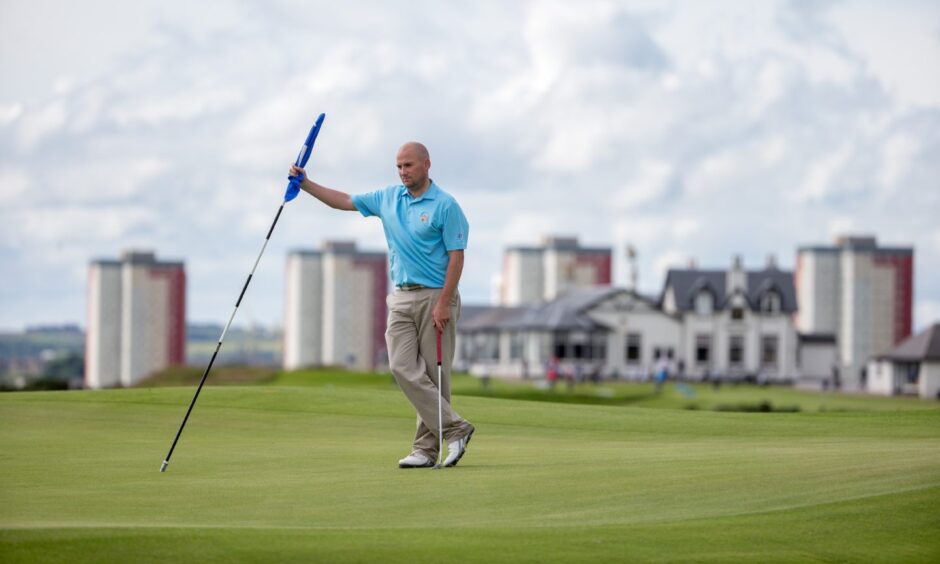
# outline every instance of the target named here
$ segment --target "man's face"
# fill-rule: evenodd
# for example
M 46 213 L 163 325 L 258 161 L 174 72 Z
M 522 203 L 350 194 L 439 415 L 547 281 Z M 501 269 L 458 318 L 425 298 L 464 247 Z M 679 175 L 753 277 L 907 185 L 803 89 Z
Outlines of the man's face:
M 428 178 L 428 173 L 430 166 L 430 160 L 425 157 L 416 149 L 409 146 L 405 146 L 398 152 L 397 159 L 397 167 L 400 178 L 403 184 L 410 190 L 418 190 L 424 187 L 424 185 Z

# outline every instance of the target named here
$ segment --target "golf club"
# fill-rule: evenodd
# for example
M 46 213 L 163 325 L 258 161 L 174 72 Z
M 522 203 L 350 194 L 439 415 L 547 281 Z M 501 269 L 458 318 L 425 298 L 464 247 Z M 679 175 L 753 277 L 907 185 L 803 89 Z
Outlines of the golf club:
M 204 372 L 187 411 L 167 455 L 162 463 L 160 471 L 165 472 L 178 441 L 221 347 L 226 334 L 233 320 L 250 282 L 273 232 L 275 226 L 283 210 L 286 203 L 292 200 L 298 195 L 302 178 L 294 176 L 290 176 L 284 199 L 277 212 L 265 239 L 264 243 L 239 295 L 232 313 L 221 334 L 216 347 Z M 303 168 L 308 160 L 325 115 L 321 113 L 309 133 L 295 161 L 296 166 Z
M 437 368 L 438 382 L 438 412 L 439 446 L 438 460 L 433 469 L 440 469 L 443 456 L 443 445 L 444 441 L 443 437 L 442 416 L 442 358 L 441 335 L 441 331 L 435 328 L 436 338 Z

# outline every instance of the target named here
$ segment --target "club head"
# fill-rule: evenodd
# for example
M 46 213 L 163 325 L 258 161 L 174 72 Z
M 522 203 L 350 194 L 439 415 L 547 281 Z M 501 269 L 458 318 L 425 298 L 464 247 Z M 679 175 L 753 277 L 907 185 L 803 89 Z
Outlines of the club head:
M 438 462 L 433 468 L 435 470 L 441 469 L 441 466 Z
M 168 465 L 168 461 L 163 461 L 160 470 L 161 473 L 165 472 Z

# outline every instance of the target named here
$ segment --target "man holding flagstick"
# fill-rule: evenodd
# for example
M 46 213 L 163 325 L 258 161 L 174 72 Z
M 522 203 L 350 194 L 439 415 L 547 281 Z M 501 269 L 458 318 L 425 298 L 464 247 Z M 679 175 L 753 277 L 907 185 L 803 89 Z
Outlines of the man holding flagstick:
M 433 467 L 440 454 L 440 443 L 445 440 L 449 445 L 444 467 L 454 467 L 464 454 L 474 430 L 473 426 L 454 411 L 450 402 L 450 375 L 454 352 L 457 320 L 460 312 L 460 299 L 457 287 L 462 272 L 469 228 L 467 220 L 457 201 L 429 178 L 431 162 L 427 148 L 418 142 L 408 142 L 399 149 L 396 162 L 401 184 L 364 194 L 354 195 L 324 187 L 308 179 L 303 169 L 292 165 L 289 175 L 302 177 L 300 188 L 334 209 L 360 212 L 364 217 L 375 216 L 381 218 L 389 249 L 389 267 L 395 290 L 387 299 L 389 313 L 386 340 L 392 374 L 418 414 L 417 429 L 411 453 L 399 461 L 399 468 Z M 440 361 L 437 350 L 439 341 L 441 345 Z

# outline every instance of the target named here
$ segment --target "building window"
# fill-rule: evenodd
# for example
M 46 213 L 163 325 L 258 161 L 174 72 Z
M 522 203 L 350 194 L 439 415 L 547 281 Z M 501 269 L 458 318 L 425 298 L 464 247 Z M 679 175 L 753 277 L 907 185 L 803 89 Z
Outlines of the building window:
M 711 342 L 711 335 L 705 334 L 700 334 L 696 336 L 695 361 L 697 365 L 707 366 L 710 362 Z
M 626 362 L 629 364 L 637 364 L 641 363 L 641 335 L 638 333 L 629 333 L 626 338 Z
M 735 367 L 739 367 L 743 364 L 744 354 L 744 340 L 743 336 L 738 335 L 730 336 L 729 345 L 729 365 Z
M 919 382 L 919 373 L 920 363 L 898 363 L 896 366 L 900 375 L 903 379 L 903 383 L 909 385 L 917 385 Z
M 509 338 L 510 342 L 510 360 L 521 360 L 523 356 L 524 338 L 523 334 L 516 332 L 511 333 Z
M 568 358 L 568 332 L 556 332 L 553 336 L 553 348 L 554 354 L 553 356 L 559 359 L 564 359 Z
M 499 357 L 499 337 L 497 333 L 479 332 L 472 335 L 473 343 L 472 347 L 474 351 L 474 360 L 497 360 Z
M 476 357 L 473 344 L 474 334 L 466 334 L 460 339 L 461 356 L 464 360 L 472 362 L 476 360 Z
M 607 334 L 599 332 L 592 334 L 592 354 L 591 358 L 597 360 L 605 360 L 607 355 L 606 347 L 607 343 Z
M 571 345 L 571 358 L 578 359 L 583 359 L 590 358 L 590 347 L 591 343 L 587 334 L 582 332 L 572 332 L 568 334 L 568 338 Z
M 732 320 L 737 321 L 743 320 L 744 316 L 744 308 L 738 305 L 732 307 L 730 316 Z
M 765 367 L 776 367 L 778 354 L 778 339 L 776 335 L 767 335 L 762 337 L 761 356 L 761 365 Z
M 760 312 L 767 314 L 776 314 L 781 312 L 781 299 L 779 294 L 774 291 L 768 291 L 761 296 L 760 307 Z
M 700 316 L 711 315 L 714 307 L 712 294 L 706 290 L 702 290 L 695 296 L 695 313 Z

